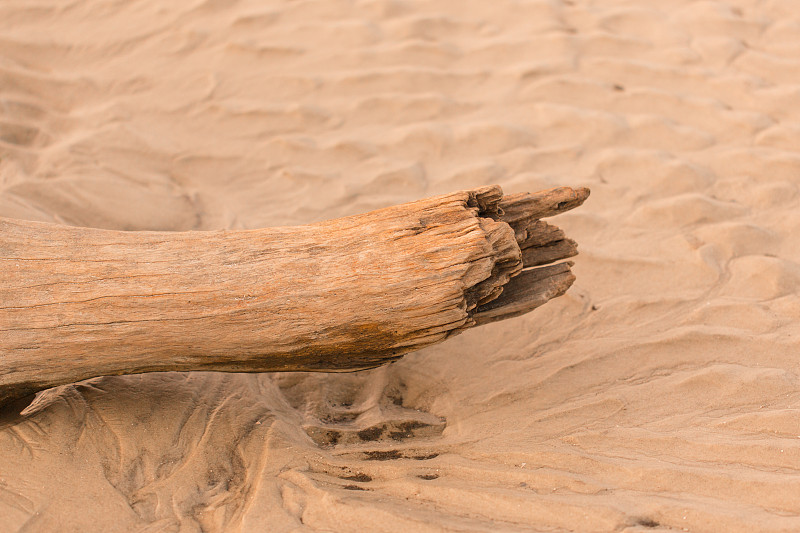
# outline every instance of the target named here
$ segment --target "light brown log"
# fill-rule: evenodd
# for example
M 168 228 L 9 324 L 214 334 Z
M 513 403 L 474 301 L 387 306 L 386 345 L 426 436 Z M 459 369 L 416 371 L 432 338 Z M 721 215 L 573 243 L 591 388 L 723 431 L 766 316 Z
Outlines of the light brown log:
M 0 218 L 0 404 L 44 389 L 97 376 L 163 371 L 209 370 L 235 372 L 297 371 L 352 371 L 378 366 L 470 327 L 524 313 L 565 292 L 574 280 L 568 262 L 532 270 L 526 268 L 561 260 L 576 254 L 575 243 L 554 227 L 538 220 L 581 205 L 589 190 L 565 188 L 505 197 L 498 185 L 451 194 L 312 225 L 240 231 L 188 232 L 125 232 L 73 227 Z

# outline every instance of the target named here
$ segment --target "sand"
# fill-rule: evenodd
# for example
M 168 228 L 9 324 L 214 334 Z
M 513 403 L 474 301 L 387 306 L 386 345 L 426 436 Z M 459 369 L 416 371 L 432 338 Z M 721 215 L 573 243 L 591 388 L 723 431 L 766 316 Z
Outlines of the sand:
M 45 392 L 20 416 L 5 409 L 0 416 L 0 532 L 518 531 L 800 531 L 800 325 L 800 210 L 800 13 L 794 0 L 671 1 L 623 0 L 504 1 L 384 0 L 231 1 L 13 0 L 0 4 L 0 216 L 127 230 L 247 228 L 312 222 L 475 186 L 500 183 L 507 193 L 567 185 L 592 187 L 588 203 L 556 221 L 582 246 L 575 268 L 578 281 L 566 295 L 523 317 L 479 328 L 380 369 L 356 374 L 160 374 L 102 378 Z

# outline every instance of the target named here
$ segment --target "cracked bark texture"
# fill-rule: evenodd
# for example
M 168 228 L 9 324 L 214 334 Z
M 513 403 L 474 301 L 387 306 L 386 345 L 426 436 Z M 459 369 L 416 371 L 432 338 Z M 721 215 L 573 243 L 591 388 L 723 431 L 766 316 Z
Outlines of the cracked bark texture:
M 567 262 L 552 264 L 577 254 L 576 244 L 559 229 L 540 220 L 579 206 L 589 195 L 588 189 L 558 188 L 533 194 L 504 195 L 498 185 L 440 196 L 312 225 L 237 231 L 193 232 L 125 232 L 73 227 L 0 218 L 0 404 L 37 391 L 98 376 L 164 371 L 208 370 L 234 372 L 299 371 L 353 371 L 379 366 L 473 326 L 523 314 L 564 293 L 575 279 Z

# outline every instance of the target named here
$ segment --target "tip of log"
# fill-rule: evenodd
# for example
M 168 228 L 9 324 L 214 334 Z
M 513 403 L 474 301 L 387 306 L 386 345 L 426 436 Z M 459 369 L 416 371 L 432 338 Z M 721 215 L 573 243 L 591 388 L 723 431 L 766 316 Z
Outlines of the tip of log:
M 514 241 L 520 252 L 518 264 L 507 264 L 467 293 L 476 304 L 468 307 L 471 313 L 472 325 L 480 325 L 524 314 L 565 293 L 576 279 L 571 270 L 572 262 L 563 261 L 578 254 L 577 242 L 566 237 L 564 231 L 540 219 L 558 215 L 582 205 L 590 193 L 588 188 L 560 187 L 535 193 L 519 193 L 503 197 L 499 187 L 493 186 L 473 191 L 474 203 L 480 210 L 478 215 L 510 226 L 514 233 Z

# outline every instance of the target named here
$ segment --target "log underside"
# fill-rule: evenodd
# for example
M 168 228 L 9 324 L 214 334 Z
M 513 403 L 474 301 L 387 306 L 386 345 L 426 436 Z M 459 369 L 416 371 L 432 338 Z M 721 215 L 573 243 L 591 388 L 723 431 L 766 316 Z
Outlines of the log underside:
M 297 371 L 354 371 L 386 364 L 409 352 L 443 340 L 470 327 L 521 315 L 564 293 L 575 279 L 565 259 L 577 254 L 576 244 L 557 228 L 541 220 L 579 206 L 589 195 L 588 189 L 558 188 L 537 193 L 503 196 L 500 186 L 493 186 L 436 197 L 313 225 L 238 231 L 194 232 L 124 232 L 72 227 L 0 218 L 0 404 L 44 389 L 97 376 L 163 371 L 209 370 L 235 372 Z

